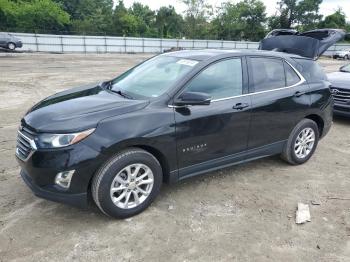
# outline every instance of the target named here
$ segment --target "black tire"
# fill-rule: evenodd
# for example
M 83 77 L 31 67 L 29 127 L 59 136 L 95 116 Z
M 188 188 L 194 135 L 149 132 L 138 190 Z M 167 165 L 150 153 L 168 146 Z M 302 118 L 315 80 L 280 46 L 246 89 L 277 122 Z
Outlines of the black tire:
M 349 59 L 349 55 L 345 55 L 344 59 L 347 60 Z
M 16 49 L 16 45 L 12 42 L 10 42 L 7 44 L 7 48 L 12 51 L 14 51 Z
M 285 146 L 281 155 L 281 158 L 287 162 L 292 165 L 299 165 L 303 164 L 309 160 L 311 158 L 315 151 L 317 147 L 319 139 L 319 130 L 317 124 L 312 120 L 308 119 L 304 119 L 298 123 L 292 131 Z M 310 152 L 306 157 L 302 158 L 297 157 L 297 156 L 294 149 L 296 140 L 301 131 L 305 129 L 306 128 L 310 128 L 314 131 L 315 137 L 315 138 L 312 150 Z
M 125 218 L 133 216 L 145 210 L 153 201 L 159 193 L 162 183 L 162 169 L 160 164 L 154 156 L 146 151 L 136 148 L 130 148 L 119 153 L 108 160 L 96 173 L 93 178 L 92 185 L 92 196 L 96 204 L 103 213 L 114 218 Z M 129 165 L 135 164 L 137 163 L 143 164 L 150 168 L 153 174 L 153 186 L 150 193 L 145 200 L 136 207 L 125 209 L 119 207 L 113 203 L 110 191 L 113 180 L 119 172 Z

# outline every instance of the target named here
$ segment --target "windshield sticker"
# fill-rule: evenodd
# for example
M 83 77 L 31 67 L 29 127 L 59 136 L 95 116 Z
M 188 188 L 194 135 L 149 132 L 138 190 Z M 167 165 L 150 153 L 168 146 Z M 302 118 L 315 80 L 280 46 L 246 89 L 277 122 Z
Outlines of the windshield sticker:
M 197 61 L 185 59 L 182 59 L 178 61 L 177 60 L 177 64 L 180 64 L 189 66 L 193 67 L 194 66 L 199 62 Z

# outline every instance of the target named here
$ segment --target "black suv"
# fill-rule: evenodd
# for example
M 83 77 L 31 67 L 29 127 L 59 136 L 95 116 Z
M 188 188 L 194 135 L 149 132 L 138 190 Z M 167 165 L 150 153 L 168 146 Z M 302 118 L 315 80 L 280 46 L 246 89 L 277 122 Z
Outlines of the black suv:
M 155 199 L 163 182 L 171 183 L 199 174 L 240 163 L 272 155 L 281 154 L 282 158 L 292 165 L 305 163 L 313 154 L 321 137 L 325 136 L 331 127 L 333 101 L 326 77 L 316 62 L 309 58 L 283 52 L 263 51 L 243 51 L 204 50 L 200 51 L 180 51 L 156 56 L 136 66 L 113 80 L 61 92 L 45 99 L 34 106 L 23 118 L 18 133 L 16 155 L 21 166 L 21 176 L 36 195 L 51 200 L 68 203 L 79 206 L 86 206 L 90 194 L 103 213 L 115 217 L 128 217 L 143 211 Z M 260 49 L 265 49 L 263 41 Z

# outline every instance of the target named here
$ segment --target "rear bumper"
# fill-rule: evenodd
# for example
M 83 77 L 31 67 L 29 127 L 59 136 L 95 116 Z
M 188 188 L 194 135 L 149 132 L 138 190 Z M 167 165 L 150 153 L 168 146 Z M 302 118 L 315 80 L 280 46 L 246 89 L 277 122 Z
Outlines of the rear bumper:
M 20 174 L 22 178 L 27 185 L 33 192 L 36 196 L 49 200 L 56 202 L 58 202 L 63 203 L 82 208 L 87 208 L 88 206 L 88 202 L 87 193 L 83 193 L 71 194 L 56 192 L 49 190 L 52 188 L 48 187 L 41 187 L 35 184 L 32 179 L 29 175 L 24 172 L 26 171 L 21 170 Z

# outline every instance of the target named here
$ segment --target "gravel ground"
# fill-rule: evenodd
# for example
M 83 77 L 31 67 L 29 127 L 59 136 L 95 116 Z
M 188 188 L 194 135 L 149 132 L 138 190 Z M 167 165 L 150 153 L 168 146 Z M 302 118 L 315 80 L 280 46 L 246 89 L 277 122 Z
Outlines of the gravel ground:
M 16 130 L 20 119 L 29 107 L 46 96 L 71 87 L 110 78 L 120 73 L 150 55 L 122 55 L 118 54 L 90 55 L 34 54 L 0 54 L 0 257 L 0 261 L 68 261 L 72 260 L 97 261 L 290 261 L 350 261 L 350 119 L 336 118 L 330 134 L 320 142 L 317 152 L 307 164 L 300 166 L 289 166 L 277 157 L 273 157 L 217 171 L 170 186 L 164 185 L 160 195 L 151 207 L 138 216 L 124 220 L 114 220 L 106 217 L 97 210 L 81 210 L 35 197 L 19 176 L 19 169 L 14 156 Z M 295 225 L 295 210 L 298 202 L 310 204 L 311 222 L 303 225 Z M 323 59 L 321 63 L 328 71 L 337 70 L 343 62 Z M 321 205 L 312 205 L 311 201 L 317 201 Z

